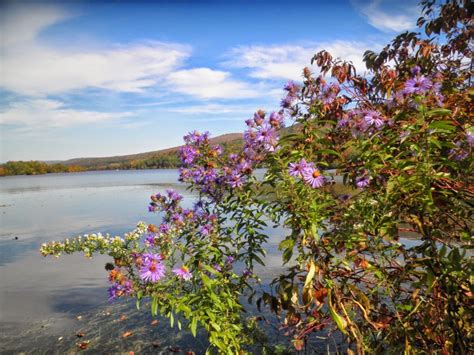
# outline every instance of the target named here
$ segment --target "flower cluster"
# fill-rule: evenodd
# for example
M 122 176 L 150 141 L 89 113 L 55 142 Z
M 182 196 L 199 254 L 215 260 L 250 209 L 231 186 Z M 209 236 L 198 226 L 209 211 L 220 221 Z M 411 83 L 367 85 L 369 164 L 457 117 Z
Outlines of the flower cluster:
M 313 188 L 319 188 L 323 186 L 326 182 L 326 178 L 321 174 L 320 170 L 316 168 L 314 163 L 310 162 L 309 163 L 303 158 L 297 163 L 289 163 L 288 168 L 288 174 L 294 177 L 301 178 L 305 183 Z

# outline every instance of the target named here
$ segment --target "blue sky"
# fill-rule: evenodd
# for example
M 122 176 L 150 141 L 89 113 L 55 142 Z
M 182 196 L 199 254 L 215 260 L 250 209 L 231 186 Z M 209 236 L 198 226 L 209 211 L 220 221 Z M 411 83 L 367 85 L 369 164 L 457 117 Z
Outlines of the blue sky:
M 325 48 L 335 56 L 350 60 L 363 72 L 362 54 L 367 49 L 379 49 L 398 33 L 413 28 L 419 13 L 416 1 L 374 0 L 290 1 L 226 0 L 190 1 L 170 0 L 152 2 L 20 2 L 2 3 L 0 10 L 0 127 L 1 141 L 0 160 L 60 160 L 70 158 L 129 154 L 155 150 L 180 145 L 182 136 L 190 130 L 210 131 L 214 137 L 223 133 L 240 132 L 245 128 L 243 123 L 256 109 L 278 110 L 283 85 L 289 80 L 300 80 L 303 67 L 309 66 L 311 55 Z

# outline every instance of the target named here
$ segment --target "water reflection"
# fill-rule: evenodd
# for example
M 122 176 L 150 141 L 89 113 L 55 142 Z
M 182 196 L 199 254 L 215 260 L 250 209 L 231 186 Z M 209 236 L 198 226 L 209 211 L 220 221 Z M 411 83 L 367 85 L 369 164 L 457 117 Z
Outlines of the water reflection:
M 74 255 L 61 258 L 42 258 L 38 252 L 40 245 L 45 242 L 97 231 L 114 235 L 120 235 L 133 229 L 137 221 L 158 222 L 160 216 L 148 213 L 147 206 L 149 196 L 173 187 L 184 196 L 183 204 L 189 208 L 196 197 L 182 184 L 176 183 L 179 173 L 175 170 L 149 170 L 145 171 L 96 172 L 1 178 L 0 189 L 0 221 L 2 228 L 0 236 L 0 274 L 2 285 L 0 293 L 0 341 L 3 352 L 65 353 L 78 351 L 76 344 L 84 340 L 91 341 L 87 348 L 94 353 L 108 353 L 129 351 L 158 353 L 169 352 L 169 346 L 203 353 L 208 345 L 204 336 L 194 339 L 188 331 L 170 330 L 168 321 L 160 318 L 158 325 L 151 325 L 151 316 L 146 305 L 140 313 L 136 311 L 134 302 L 121 301 L 111 305 L 106 301 L 108 284 L 104 265 L 109 259 L 105 255 L 87 259 L 80 255 Z M 286 234 L 286 230 L 269 228 L 267 232 L 270 237 L 266 246 L 267 254 L 265 267 L 258 267 L 257 271 L 266 285 L 282 268 L 277 246 Z M 267 327 L 274 330 L 269 332 L 270 340 L 275 343 L 288 341 L 275 329 L 275 324 L 270 322 Z M 121 336 L 123 332 L 133 329 L 134 335 L 126 339 Z M 85 339 L 76 337 L 77 331 L 86 333 Z M 119 320 L 123 314 L 127 320 Z M 249 305 L 250 312 L 256 310 Z

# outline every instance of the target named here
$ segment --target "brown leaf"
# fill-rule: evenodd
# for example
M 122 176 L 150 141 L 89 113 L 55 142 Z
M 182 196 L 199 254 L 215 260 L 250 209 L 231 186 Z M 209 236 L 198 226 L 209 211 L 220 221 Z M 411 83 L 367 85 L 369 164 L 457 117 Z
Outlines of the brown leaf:
M 125 315 L 121 315 L 120 317 L 120 321 L 122 321 L 126 320 L 126 316 Z
M 151 322 L 151 326 L 152 324 L 153 326 L 158 324 L 158 320 L 154 320 Z
M 133 333 L 132 331 L 127 331 L 123 333 L 122 336 L 124 338 L 126 338 L 134 334 Z
M 76 333 L 76 336 L 79 338 L 81 338 L 85 336 L 85 333 L 83 332 L 80 332 Z
M 90 341 L 85 341 L 83 342 L 75 344 L 81 349 L 87 349 L 89 345 Z
M 296 350 L 299 351 L 303 350 L 304 346 L 304 341 L 302 339 L 298 339 L 298 338 L 293 340 L 293 344 Z

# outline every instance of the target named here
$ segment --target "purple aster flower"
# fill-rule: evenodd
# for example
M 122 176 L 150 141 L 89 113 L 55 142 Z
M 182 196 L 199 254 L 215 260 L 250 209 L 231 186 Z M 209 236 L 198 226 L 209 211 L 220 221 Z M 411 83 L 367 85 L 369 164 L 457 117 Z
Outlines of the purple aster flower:
M 145 241 L 151 246 L 153 246 L 155 242 L 155 239 L 158 235 L 155 233 L 146 233 L 145 236 Z
M 132 293 L 133 291 L 133 286 L 131 281 L 128 280 L 120 283 L 115 281 L 112 285 L 108 290 L 109 297 L 109 301 L 112 301 L 124 295 L 128 295 Z
M 148 211 L 151 212 L 155 212 L 157 209 L 156 205 L 152 205 L 151 203 L 148 207 Z
M 265 144 L 271 144 L 276 134 L 276 130 L 271 126 L 268 125 L 263 127 L 258 131 L 256 140 Z
M 250 128 L 254 128 L 256 127 L 255 122 L 253 119 L 249 119 L 245 120 L 246 125 Z
M 349 123 L 349 119 L 347 118 L 342 118 L 338 121 L 337 126 L 339 128 L 348 126 Z
M 293 104 L 296 99 L 296 98 L 290 95 L 287 95 L 281 100 L 280 105 L 283 108 L 290 108 Z
M 265 114 L 264 112 L 259 110 L 255 113 L 253 118 L 256 125 L 256 126 L 260 126 L 264 122 Z
M 221 272 L 222 270 L 221 266 L 219 264 L 215 263 L 213 266 L 213 267 L 216 271 Z
M 292 81 L 290 81 L 284 86 L 284 90 L 288 91 L 290 94 L 295 95 L 299 90 L 299 86 Z
M 232 172 L 228 177 L 228 184 L 233 188 L 237 188 L 242 186 L 244 182 L 241 174 L 237 173 L 239 172 L 232 171 Z
M 283 126 L 283 115 L 280 113 L 272 112 L 269 117 L 269 121 L 270 125 L 276 128 L 279 128 Z
M 370 184 L 370 177 L 368 176 L 359 176 L 361 177 L 357 177 L 355 181 L 357 187 L 362 189 L 366 187 Z
M 247 277 L 251 276 L 252 274 L 253 276 L 253 272 L 249 269 L 244 269 L 242 275 L 242 276 Z
M 364 118 L 364 122 L 369 126 L 373 125 L 374 126 L 378 129 L 382 127 L 384 125 L 384 121 L 382 117 L 377 111 L 372 110 L 365 112 Z
M 432 86 L 433 85 L 431 81 L 422 75 L 408 80 L 405 84 L 405 86 L 403 90 L 403 93 L 408 94 L 422 94 L 428 91 Z
M 185 164 L 191 164 L 195 161 L 194 160 L 198 154 L 198 151 L 193 147 L 188 145 L 184 145 L 186 146 L 180 148 L 179 151 L 181 161 Z
M 184 198 L 179 193 L 172 189 L 165 190 L 169 198 L 173 201 L 180 201 Z
M 303 177 L 303 173 L 307 168 L 312 167 L 312 163 L 308 164 L 304 158 L 302 159 L 301 159 L 299 163 L 289 163 L 289 175 L 295 177 Z
M 467 132 L 466 135 L 466 139 L 469 146 L 472 147 L 474 146 L 474 133 L 472 132 Z
M 184 280 L 188 280 L 192 278 L 192 274 L 187 267 L 183 265 L 182 267 L 174 269 L 172 271 L 175 275 Z
M 159 228 L 160 232 L 165 234 L 169 232 L 170 230 L 170 228 L 168 224 L 164 223 L 160 224 Z
M 119 283 L 115 282 L 112 286 L 108 288 L 109 300 L 110 301 L 114 300 L 121 296 L 122 294 L 122 292 L 121 287 Z
M 226 262 L 228 264 L 232 264 L 235 260 L 235 258 L 233 256 L 229 255 L 228 257 L 227 255 Z
M 183 225 L 184 223 L 184 219 L 182 215 L 178 213 L 174 213 L 171 217 L 172 222 L 177 225 Z
M 411 70 L 412 75 L 415 76 L 419 75 L 421 71 L 421 68 L 419 66 L 415 65 Z
M 210 224 L 206 224 L 200 227 L 200 231 L 202 234 L 207 236 L 208 235 L 212 232 L 213 228 L 214 227 Z
M 321 174 L 319 170 L 313 167 L 307 167 L 303 172 L 303 180 L 309 185 L 313 188 L 319 188 L 323 186 L 325 182 L 325 177 Z
M 160 279 L 165 275 L 165 268 L 164 264 L 160 262 L 161 256 L 153 254 L 144 257 L 143 263 L 140 269 L 140 278 L 147 282 L 156 282 Z
M 461 142 L 455 142 L 455 144 L 456 148 L 452 148 L 449 153 L 455 160 L 459 161 L 463 160 L 469 156 L 469 152 L 461 148 L 462 145 Z

